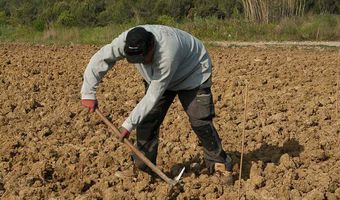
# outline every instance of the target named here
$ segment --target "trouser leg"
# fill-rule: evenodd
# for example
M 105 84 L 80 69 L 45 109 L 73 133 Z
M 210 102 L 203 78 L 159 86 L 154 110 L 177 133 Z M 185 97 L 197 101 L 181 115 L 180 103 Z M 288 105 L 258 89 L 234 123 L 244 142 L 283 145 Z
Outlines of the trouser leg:
M 212 95 L 210 88 L 198 88 L 193 90 L 181 91 L 178 94 L 180 100 L 185 110 L 189 117 L 190 123 L 194 132 L 195 132 L 203 146 L 204 150 L 204 154 L 205 162 L 210 173 L 214 173 L 214 163 L 224 163 L 229 171 L 233 170 L 232 169 L 232 162 L 230 156 L 225 153 L 222 146 L 221 141 L 217 132 L 213 124 L 212 120 L 215 115 L 213 102 Z
M 160 126 L 166 114 L 168 109 L 173 101 L 176 93 L 170 91 L 166 91 L 158 102 L 155 106 L 150 112 L 141 122 L 137 127 L 137 147 L 140 151 L 144 153 L 147 158 L 153 163 L 156 164 L 157 152 L 158 152 L 159 130 Z M 146 166 L 144 162 L 137 158 L 137 156 L 133 154 L 132 157 L 136 166 L 140 169 L 146 172 L 151 173 L 151 169 Z

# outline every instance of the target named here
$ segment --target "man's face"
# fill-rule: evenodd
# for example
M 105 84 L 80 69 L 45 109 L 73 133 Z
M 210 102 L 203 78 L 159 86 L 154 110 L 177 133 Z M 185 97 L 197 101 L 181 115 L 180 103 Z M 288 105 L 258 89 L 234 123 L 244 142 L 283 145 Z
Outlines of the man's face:
M 152 46 L 152 47 L 148 52 L 145 57 L 145 62 L 144 60 L 143 64 L 151 64 L 153 60 L 154 54 L 154 50 L 155 48 L 153 43 Z

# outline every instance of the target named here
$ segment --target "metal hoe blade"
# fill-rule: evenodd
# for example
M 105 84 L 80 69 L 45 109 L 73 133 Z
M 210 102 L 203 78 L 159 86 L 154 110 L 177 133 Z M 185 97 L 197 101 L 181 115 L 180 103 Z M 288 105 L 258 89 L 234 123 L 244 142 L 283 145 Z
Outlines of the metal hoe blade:
M 174 180 L 177 184 L 178 182 L 182 176 L 185 170 L 185 167 L 183 167 L 181 171 L 177 177 L 176 176 Z

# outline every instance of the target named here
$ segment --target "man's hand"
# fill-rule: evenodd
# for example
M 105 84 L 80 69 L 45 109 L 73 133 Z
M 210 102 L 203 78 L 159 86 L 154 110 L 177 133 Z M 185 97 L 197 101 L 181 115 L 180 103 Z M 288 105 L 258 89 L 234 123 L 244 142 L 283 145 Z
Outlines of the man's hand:
M 123 142 L 124 138 L 128 139 L 127 138 L 129 137 L 130 133 L 128 130 L 123 127 L 121 127 L 120 130 L 120 134 L 119 138 L 118 138 L 120 142 Z
M 89 109 L 89 112 L 94 112 L 98 105 L 98 104 L 97 100 L 87 99 L 82 99 L 81 102 L 82 106 Z

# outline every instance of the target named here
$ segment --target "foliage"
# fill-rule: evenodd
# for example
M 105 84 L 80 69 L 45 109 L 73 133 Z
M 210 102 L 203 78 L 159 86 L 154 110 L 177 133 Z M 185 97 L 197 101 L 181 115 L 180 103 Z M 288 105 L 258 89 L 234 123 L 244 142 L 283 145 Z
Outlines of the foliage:
M 73 12 L 72 14 L 70 11 L 63 11 L 58 17 L 57 19 L 57 23 L 65 26 L 69 26 L 76 25 L 76 17 Z
M 340 14 L 340 2 L 337 0 L 306 0 L 306 10 L 312 13 L 318 14 L 323 13 L 327 13 Z
M 303 40 L 340 40 L 340 15 L 310 15 L 302 17 L 287 18 L 278 23 L 258 24 L 250 23 L 243 19 L 238 19 L 222 20 L 215 17 L 211 17 L 188 19 L 177 22 L 170 16 L 163 16 L 158 18 L 156 22 L 177 27 L 190 33 L 204 41 L 219 41 L 223 40 L 240 41 L 268 41 L 277 40 L 281 41 L 286 40 L 296 41 Z M 43 31 L 39 31 L 35 28 L 27 26 L 20 26 L 14 27 L 10 25 L 6 25 L 0 26 L 0 41 L 10 41 L 36 43 L 57 43 L 72 44 L 76 43 L 95 44 L 102 44 L 109 43 L 115 37 L 123 31 L 138 24 L 133 21 L 120 24 L 113 24 L 101 27 L 68 27 L 57 25 L 53 25 L 46 27 Z
M 212 17 L 226 20 L 245 15 L 247 10 L 244 7 L 244 1 L 238 0 L 167 0 L 14 0 L 0 0 L 0 19 L 3 24 L 5 22 L 14 25 L 32 25 L 39 30 L 57 24 L 68 26 L 89 27 L 102 26 L 125 23 L 129 21 L 134 21 L 138 23 L 155 22 L 167 16 L 178 22 L 189 19 Z M 305 2 L 303 12 L 308 13 L 321 14 L 319 13 L 340 14 L 340 3 L 336 0 L 300 0 Z M 282 2 L 274 4 L 282 7 L 287 0 L 275 0 L 274 2 Z M 247 2 L 255 4 L 258 0 L 247 0 Z M 280 8 L 271 9 L 274 14 L 283 12 L 274 12 L 275 9 L 280 11 Z
M 40 19 L 35 19 L 37 20 L 34 20 L 32 24 L 34 29 L 37 31 L 38 31 L 42 32 L 45 28 L 45 26 L 44 22 Z
M 170 16 L 164 15 L 160 16 L 159 16 L 156 22 L 156 24 L 161 24 L 165 25 L 174 26 L 176 23 L 174 18 Z
M 300 27 L 299 31 L 302 39 L 324 40 L 326 39 L 331 40 L 338 39 L 336 38 L 340 36 L 339 29 L 340 25 L 338 21 L 331 16 L 329 15 L 321 15 L 320 17 L 310 21 L 309 23 L 302 24 Z
M 2 25 L 6 23 L 6 16 L 4 11 L 0 11 L 0 25 Z
M 121 31 L 135 25 L 149 23 L 163 24 L 177 27 L 185 30 L 204 40 L 245 40 L 249 41 L 260 40 L 340 40 L 340 24 L 339 20 L 340 4 L 338 0 L 245 0 L 120 0 L 0 0 L 0 41 L 7 41 L 16 40 L 33 42 L 90 43 L 106 43 Z M 258 6 L 252 7 L 259 10 L 255 12 L 262 13 L 266 23 L 257 23 L 261 20 L 251 20 L 245 3 Z M 287 2 L 303 2 L 303 8 L 298 6 L 298 9 L 288 6 Z M 259 6 L 259 2 L 271 2 L 270 9 L 260 11 L 267 6 Z

